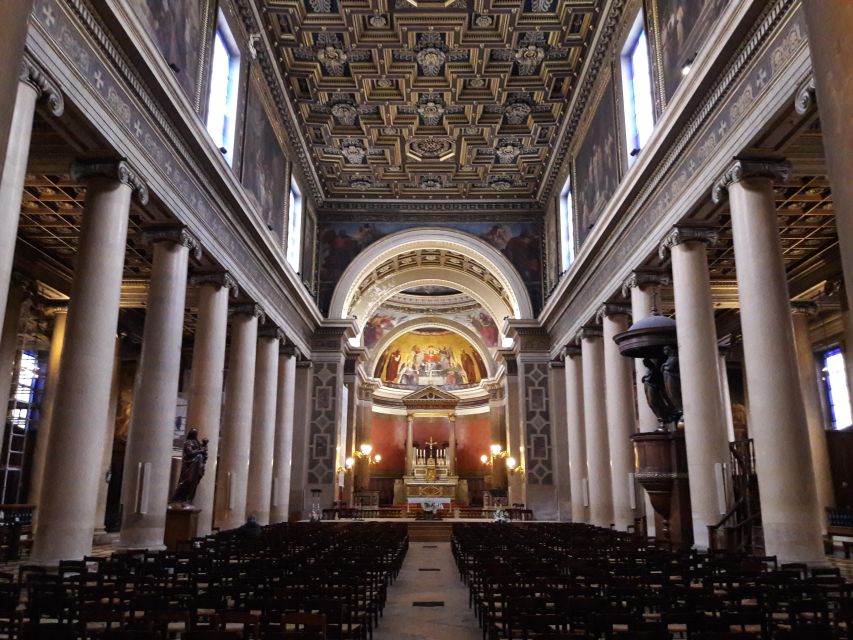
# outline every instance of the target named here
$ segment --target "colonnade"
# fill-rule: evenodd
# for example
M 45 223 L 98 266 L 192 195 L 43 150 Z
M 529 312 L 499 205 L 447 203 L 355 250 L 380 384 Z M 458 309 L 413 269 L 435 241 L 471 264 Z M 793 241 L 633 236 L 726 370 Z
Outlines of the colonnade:
M 169 485 L 188 283 L 197 290 L 197 315 L 186 423 L 210 441 L 207 471 L 197 491 L 195 507 L 201 510 L 199 534 L 209 533 L 212 527 L 229 528 L 242 524 L 251 512 L 261 524 L 288 519 L 293 429 L 296 354 L 280 329 L 265 322 L 262 308 L 253 303 L 229 307 L 229 294 L 237 295 L 237 282 L 228 272 L 204 273 L 188 278 L 190 256 L 200 257 L 202 246 L 188 228 L 177 224 L 143 230 L 153 255 L 140 358 L 136 376 L 121 491 L 122 519 L 120 546 L 155 549 L 163 545 L 167 506 L 173 487 Z M 126 159 L 88 159 L 76 161 L 70 169 L 72 179 L 85 185 L 85 202 L 68 306 L 55 312 L 39 441 L 34 457 L 32 481 L 37 517 L 32 560 L 41 563 L 82 557 L 91 551 L 100 495 L 106 448 L 111 446 L 115 398 L 114 380 L 117 329 L 131 201 L 145 207 L 149 194 L 144 178 Z M 36 101 L 44 97 L 55 116 L 62 112 L 62 96 L 43 71 L 27 61 L 21 75 L 0 190 L 0 317 L 4 317 L 11 279 L 12 263 Z M 224 375 L 228 319 L 232 322 L 227 376 Z M 219 429 L 222 418 L 221 450 Z
M 721 486 L 723 464 L 729 461 L 726 410 L 719 372 L 720 363 L 706 248 L 717 241 L 716 229 L 685 224 L 674 227 L 660 242 L 660 255 L 670 257 L 672 273 L 638 268 L 624 284 L 631 294 L 631 309 L 606 303 L 564 351 L 573 520 L 624 529 L 639 512 L 626 502 L 626 474 L 634 468 L 627 445 L 632 433 L 652 431 L 659 425 L 645 403 L 641 369 L 636 369 L 634 390 L 631 385 L 630 361 L 620 355 L 612 337 L 628 328 L 628 311 L 636 321 L 651 313 L 656 288 L 671 281 L 673 287 L 694 540 L 697 547 L 709 546 L 708 526 L 719 523 L 727 507 L 727 486 Z M 735 160 L 715 185 L 712 196 L 716 202 L 729 197 L 735 255 L 742 258 L 737 270 L 747 387 L 749 391 L 749 435 L 754 440 L 766 553 L 784 561 L 822 561 L 822 508 L 832 503 L 825 435 L 816 414 L 817 386 L 806 324 L 797 319 L 788 291 L 773 195 L 773 181 L 787 176 L 787 165 L 779 162 Z M 796 478 L 796 491 L 785 478 Z M 638 412 L 632 411 L 636 394 Z

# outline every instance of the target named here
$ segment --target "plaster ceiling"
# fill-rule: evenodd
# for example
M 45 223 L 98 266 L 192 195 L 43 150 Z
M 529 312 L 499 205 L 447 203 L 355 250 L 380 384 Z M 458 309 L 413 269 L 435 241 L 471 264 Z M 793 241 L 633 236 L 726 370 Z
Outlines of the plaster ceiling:
M 476 198 L 535 201 L 546 171 L 547 161 L 559 135 L 598 21 L 602 0 L 257 0 L 295 106 L 298 127 L 309 149 L 328 202 L 348 198 L 419 200 L 434 198 L 453 200 Z

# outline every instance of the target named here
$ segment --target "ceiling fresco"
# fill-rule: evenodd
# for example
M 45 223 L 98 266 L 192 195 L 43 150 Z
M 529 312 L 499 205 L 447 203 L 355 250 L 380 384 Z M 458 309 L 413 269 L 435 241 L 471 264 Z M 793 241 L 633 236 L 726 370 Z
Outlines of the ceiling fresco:
M 299 128 L 309 148 L 328 203 L 351 198 L 418 200 L 433 198 L 456 200 L 475 198 L 534 201 L 549 157 L 558 139 L 598 19 L 600 0 L 263 0 L 261 15 L 280 60 L 281 71 L 295 105 Z

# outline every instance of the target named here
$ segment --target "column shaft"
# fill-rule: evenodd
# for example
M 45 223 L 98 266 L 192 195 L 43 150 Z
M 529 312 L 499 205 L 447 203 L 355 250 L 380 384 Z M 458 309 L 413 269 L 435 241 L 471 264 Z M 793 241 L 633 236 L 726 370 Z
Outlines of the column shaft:
M 825 429 L 815 359 L 809 331 L 809 315 L 795 308 L 792 318 L 801 385 L 814 470 L 818 502 L 821 514 L 825 513 L 825 508 L 834 506 L 834 491 Z M 824 530 L 827 522 L 826 517 L 821 517 L 820 521 Z
M 672 247 L 672 266 L 683 411 L 694 541 L 697 548 L 707 548 L 709 544 L 708 526 L 717 524 L 725 510 L 719 502 L 715 465 L 728 461 L 728 443 L 720 399 L 717 354 L 717 341 L 705 242 L 700 240 L 688 240 Z
M 125 456 L 122 484 L 122 526 L 119 545 L 130 548 L 155 548 L 163 545 L 167 504 L 173 487 L 169 486 L 171 458 L 180 368 L 189 248 L 183 244 L 170 240 L 155 241 L 141 353 L 134 388 L 133 404 Z
M 518 467 L 524 465 L 522 410 L 522 385 L 517 370 L 519 364 L 513 355 L 512 360 L 508 362 L 508 371 L 505 378 L 506 388 L 506 410 L 507 414 L 506 425 L 506 439 L 509 456 L 515 458 Z M 507 476 L 509 504 L 527 504 L 526 483 L 523 476 L 517 471 L 508 471 Z M 506 466 L 505 461 L 494 462 Z
M 557 516 L 560 521 L 571 521 L 571 487 L 567 417 L 567 394 L 565 365 L 559 360 L 549 363 L 549 398 L 551 403 L 550 414 L 553 426 L 553 458 L 554 462 L 557 510 Z
M 603 342 L 601 336 L 589 334 L 582 337 L 583 397 L 585 435 L 587 457 L 589 506 L 589 520 L 592 525 L 609 528 L 614 520 L 614 512 L 605 398 L 605 375 L 603 357 Z
M 30 145 L 33 120 L 38 93 L 32 85 L 19 81 L 9 133 L 9 139 L 2 168 L 2 178 L 0 178 L 0 317 L 4 317 L 10 283 L 17 232 Z
M 119 166 L 119 179 L 95 175 L 88 180 L 82 226 L 75 265 L 66 330 L 45 465 L 43 486 L 51 488 L 41 496 L 39 526 L 35 537 L 32 559 L 39 562 L 79 559 L 91 551 L 104 430 L 96 427 L 104 424 L 108 411 L 111 379 L 131 194 L 134 181 L 144 203 L 147 193 L 127 166 Z
M 456 475 L 456 420 L 454 415 L 449 416 L 449 447 L 448 456 L 449 458 L 447 462 L 449 469 L 449 475 Z
M 104 442 L 101 460 L 98 495 L 98 499 L 94 524 L 96 536 L 105 532 L 105 520 L 109 485 L 107 481 L 108 473 L 112 465 L 112 458 L 118 402 L 120 387 L 120 340 L 116 335 L 116 343 L 108 413 L 104 426 Z
M 602 318 L 605 367 L 605 390 L 607 425 L 613 493 L 614 521 L 616 528 L 623 531 L 634 524 L 635 512 L 632 504 L 636 499 L 633 479 L 634 463 L 633 445 L 630 438 L 636 431 L 635 425 L 632 368 L 631 360 L 621 355 L 613 337 L 629 328 L 629 317 L 624 314 L 618 313 L 611 315 L 606 314 Z
M 407 422 L 405 459 L 406 463 L 406 475 L 412 475 L 413 473 L 414 458 L 413 445 L 413 425 L 414 417 L 410 413 L 407 417 Z
M 205 473 L 198 486 L 193 506 L 200 509 L 198 532 L 200 536 L 209 534 L 212 530 L 214 506 L 214 495 L 216 479 L 223 392 L 223 373 L 225 361 L 229 287 L 225 282 L 206 281 L 199 284 L 197 301 L 198 311 L 195 337 L 193 347 L 191 376 L 187 410 L 187 427 L 198 429 L 200 439 L 208 439 L 208 457 Z
M 310 511 L 310 496 L 306 492 L 307 476 L 309 418 L 312 410 L 310 402 L 294 402 L 293 435 L 291 466 L 289 510 L 288 520 L 297 520 L 307 516 Z M 307 360 L 299 363 L 296 368 L 294 391 L 294 398 L 307 399 L 312 398 L 313 373 L 312 369 L 313 363 Z
M 273 473 L 274 479 L 270 516 L 270 523 L 287 522 L 289 517 L 289 510 L 294 434 L 294 400 L 296 365 L 296 356 L 286 352 L 280 354 L 278 362 L 278 387 L 277 399 Z
M 571 513 L 573 522 L 588 522 L 589 518 L 588 510 L 584 503 L 583 486 L 587 476 L 586 455 L 583 379 L 583 370 L 580 350 L 576 347 L 568 347 L 565 359 L 565 374 L 569 463 L 571 498 Z
M 252 313 L 241 312 L 235 314 L 232 321 L 232 332 L 227 375 L 221 445 L 217 475 L 217 485 L 215 515 L 215 526 L 223 530 L 235 528 L 243 524 L 246 511 L 247 481 L 251 436 L 258 317 Z
M 10 288 L 8 301 L 3 318 L 3 324 L 0 333 L 0 416 L 4 425 L 8 417 L 10 396 L 12 392 L 12 385 L 15 374 L 19 339 L 19 329 L 22 309 L 25 293 L 23 287 L 15 285 Z
M 772 177 L 743 177 L 729 186 L 729 193 L 735 256 L 741 258 L 737 272 L 747 382 L 749 391 L 750 434 L 754 438 L 766 552 L 779 558 L 779 562 L 816 562 L 824 559 L 821 535 L 821 514 L 818 507 L 808 431 L 793 336 L 787 281 L 780 243 L 773 191 Z M 784 477 L 797 478 L 798 490 L 792 491 L 788 483 L 780 481 Z
M 254 515 L 260 525 L 269 524 L 273 472 L 278 378 L 278 354 L 280 341 L 278 337 L 264 335 L 258 339 L 255 378 L 248 484 L 246 507 L 246 515 Z

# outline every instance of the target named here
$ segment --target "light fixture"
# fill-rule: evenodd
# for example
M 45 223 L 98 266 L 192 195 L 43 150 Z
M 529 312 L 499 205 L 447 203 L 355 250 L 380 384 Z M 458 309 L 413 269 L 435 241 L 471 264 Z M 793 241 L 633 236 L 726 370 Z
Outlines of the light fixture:
M 371 454 L 372 450 L 372 445 L 365 443 L 360 446 L 360 451 L 364 456 L 368 456 Z
M 506 458 L 509 456 L 509 452 L 502 449 L 502 446 L 498 444 L 491 444 L 489 450 L 489 454 L 481 454 L 480 459 L 481 463 L 485 465 L 492 465 L 496 458 Z
M 353 457 L 347 457 L 344 462 L 344 466 L 340 466 L 335 470 L 339 473 L 347 473 L 352 471 L 355 461 Z
M 360 444 L 359 450 L 355 452 L 355 458 L 367 460 L 369 464 L 376 464 L 380 462 L 382 458 L 380 454 L 372 455 L 373 449 L 372 445 L 366 443 Z
M 509 456 L 506 460 L 506 465 L 509 472 L 515 474 L 524 474 L 524 470 L 523 466 L 518 464 L 517 460 L 513 457 Z

